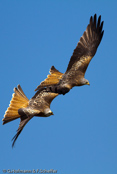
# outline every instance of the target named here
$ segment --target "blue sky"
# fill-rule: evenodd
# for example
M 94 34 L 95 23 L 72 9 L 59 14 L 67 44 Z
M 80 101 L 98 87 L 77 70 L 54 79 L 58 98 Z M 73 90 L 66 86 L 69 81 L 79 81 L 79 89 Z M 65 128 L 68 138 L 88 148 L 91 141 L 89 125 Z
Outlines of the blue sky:
M 64 96 L 60 95 L 51 103 L 51 109 L 55 115 L 48 118 L 33 118 L 26 126 L 19 137 L 13 150 L 11 146 L 11 139 L 15 134 L 19 124 L 19 119 L 3 126 L 1 120 L 0 131 L 1 140 L 0 157 L 0 173 L 3 169 L 15 170 L 52 169 L 57 170 L 57 174 L 105 174 L 116 174 L 117 170 L 117 91 L 116 93 L 117 85 L 117 30 L 117 1 L 97 1 L 57 0 L 34 0 L 36 1 L 27 0 L 16 1 L 0 0 L 0 70 L 1 88 L 0 92 L 1 100 L 1 105 L 0 114 L 2 119 L 11 99 L 14 87 L 20 84 L 29 99 L 35 94 L 34 89 L 38 86 L 41 81 L 45 79 L 51 66 L 54 65 L 60 72 L 65 72 L 70 58 L 76 45 L 86 28 L 91 15 L 97 14 L 102 16 L 102 20 L 104 20 L 104 36 L 95 56 L 88 67 L 85 77 L 89 80 L 91 86 L 75 87 L 69 93 Z

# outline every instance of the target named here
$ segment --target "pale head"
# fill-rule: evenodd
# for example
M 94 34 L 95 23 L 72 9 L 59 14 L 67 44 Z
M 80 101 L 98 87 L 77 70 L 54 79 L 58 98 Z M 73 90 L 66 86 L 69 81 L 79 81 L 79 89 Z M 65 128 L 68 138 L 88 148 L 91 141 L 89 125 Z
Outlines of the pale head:
M 87 79 L 83 78 L 81 80 L 80 78 L 80 83 L 81 87 L 83 85 L 90 85 L 89 81 Z
M 47 117 L 51 115 L 54 115 L 52 111 L 51 112 L 50 108 L 46 108 L 44 111 L 45 116 L 47 116 Z

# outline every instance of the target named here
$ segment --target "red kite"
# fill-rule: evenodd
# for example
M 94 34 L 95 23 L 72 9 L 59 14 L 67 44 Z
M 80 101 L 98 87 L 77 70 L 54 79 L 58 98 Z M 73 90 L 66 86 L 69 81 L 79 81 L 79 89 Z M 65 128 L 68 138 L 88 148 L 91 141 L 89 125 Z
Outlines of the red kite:
M 98 21 L 95 13 L 94 17 L 90 16 L 90 21 L 86 29 L 76 47 L 71 58 L 66 71 L 64 74 L 55 69 L 53 65 L 50 70 L 50 75 L 48 75 L 47 79 L 44 80 L 35 90 L 35 91 L 40 89 L 41 88 L 45 87 L 55 93 L 64 94 L 66 94 L 71 89 L 75 86 L 89 85 L 89 81 L 88 80 L 84 78 L 87 68 L 91 60 L 95 54 L 100 43 L 102 39 L 104 31 L 102 31 L 103 25 L 103 20 L 101 23 L 101 16 L 99 16 Z
M 19 127 L 16 134 L 13 138 L 13 142 L 12 147 L 14 146 L 16 140 L 26 124 L 27 124 L 29 120 L 33 118 L 34 116 L 43 117 L 47 117 L 51 115 L 53 115 L 53 113 L 50 109 L 50 105 L 53 99 L 58 95 L 57 93 L 47 92 L 46 89 L 42 89 L 38 91 L 37 92 L 33 97 L 29 100 L 24 93 L 20 85 L 19 84 L 17 88 L 14 88 L 14 91 L 13 96 L 10 102 L 10 104 L 5 113 L 3 120 L 3 124 L 5 124 L 18 118 L 20 118 L 20 122 Z

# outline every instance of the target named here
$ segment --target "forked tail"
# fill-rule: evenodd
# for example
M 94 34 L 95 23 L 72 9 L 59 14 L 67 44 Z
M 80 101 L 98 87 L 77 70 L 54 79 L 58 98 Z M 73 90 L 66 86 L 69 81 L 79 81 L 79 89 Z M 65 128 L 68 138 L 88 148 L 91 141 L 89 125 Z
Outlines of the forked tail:
M 56 85 L 62 77 L 63 73 L 59 72 L 53 65 L 50 70 L 50 73 L 45 80 L 41 82 L 39 86 L 34 90 L 36 91 L 40 89 L 40 88 L 47 87 L 52 85 Z
M 10 102 L 9 106 L 6 111 L 3 120 L 2 118 L 3 124 L 5 124 L 16 119 L 20 117 L 20 115 L 18 113 L 18 109 L 19 109 L 23 107 L 27 107 L 28 105 L 29 100 L 24 93 L 20 85 L 18 85 L 17 88 L 14 88 L 14 94 L 13 92 L 12 98 Z

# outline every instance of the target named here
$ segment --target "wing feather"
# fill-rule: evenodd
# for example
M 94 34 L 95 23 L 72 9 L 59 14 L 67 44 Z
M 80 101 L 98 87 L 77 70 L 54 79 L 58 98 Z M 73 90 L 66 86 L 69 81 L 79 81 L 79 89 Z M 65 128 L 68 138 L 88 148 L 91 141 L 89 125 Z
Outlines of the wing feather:
M 77 70 L 81 69 L 85 71 L 83 71 L 84 74 L 90 61 L 95 54 L 98 46 L 100 44 L 104 31 L 102 31 L 103 24 L 103 20 L 101 23 L 101 17 L 100 15 L 97 22 L 97 16 L 95 13 L 94 17 L 91 16 L 89 25 L 87 26 L 86 30 L 83 34 L 83 35 L 80 39 L 80 40 L 77 45 L 74 51 L 67 68 L 66 72 L 70 71 L 72 69 L 73 71 L 72 67 L 75 67 L 75 64 L 78 65 L 77 62 L 80 61 L 81 63 L 79 64 L 80 66 L 77 66 Z M 82 67 L 81 66 L 84 66 L 84 68 Z
M 41 108 L 42 109 L 47 106 L 48 107 L 50 107 L 50 105 L 53 99 L 57 96 L 58 96 L 58 93 L 54 93 L 47 89 L 43 88 L 43 89 L 38 90 L 35 95 L 31 98 L 29 102 L 29 106 L 31 106 L 36 109 L 40 109 L 41 112 Z
M 22 131 L 24 127 L 28 122 L 31 118 L 32 118 L 34 117 L 29 117 L 25 116 L 20 118 L 21 119 L 20 122 L 19 127 L 16 134 L 13 138 L 12 141 L 13 141 L 12 146 L 13 148 L 14 146 L 14 145 L 18 137 Z
M 63 74 L 58 74 L 58 70 L 57 69 L 57 73 L 55 68 L 52 68 L 52 73 L 50 70 L 50 75 L 48 75 L 47 79 L 46 79 L 38 86 L 36 90 L 39 90 L 41 86 L 42 87 L 45 87 L 54 93 L 64 94 L 68 92 L 72 87 L 82 85 L 81 80 L 84 76 L 87 68 L 91 60 L 95 54 L 103 36 L 104 32 L 102 29 L 103 27 L 103 20 L 101 23 L 101 17 L 100 15 L 97 21 L 97 16 L 96 14 L 92 17 L 91 15 L 90 20 L 90 21 L 86 29 L 80 39 L 72 55 L 67 68 L 66 72 Z M 47 99 L 49 98 L 47 95 Z

